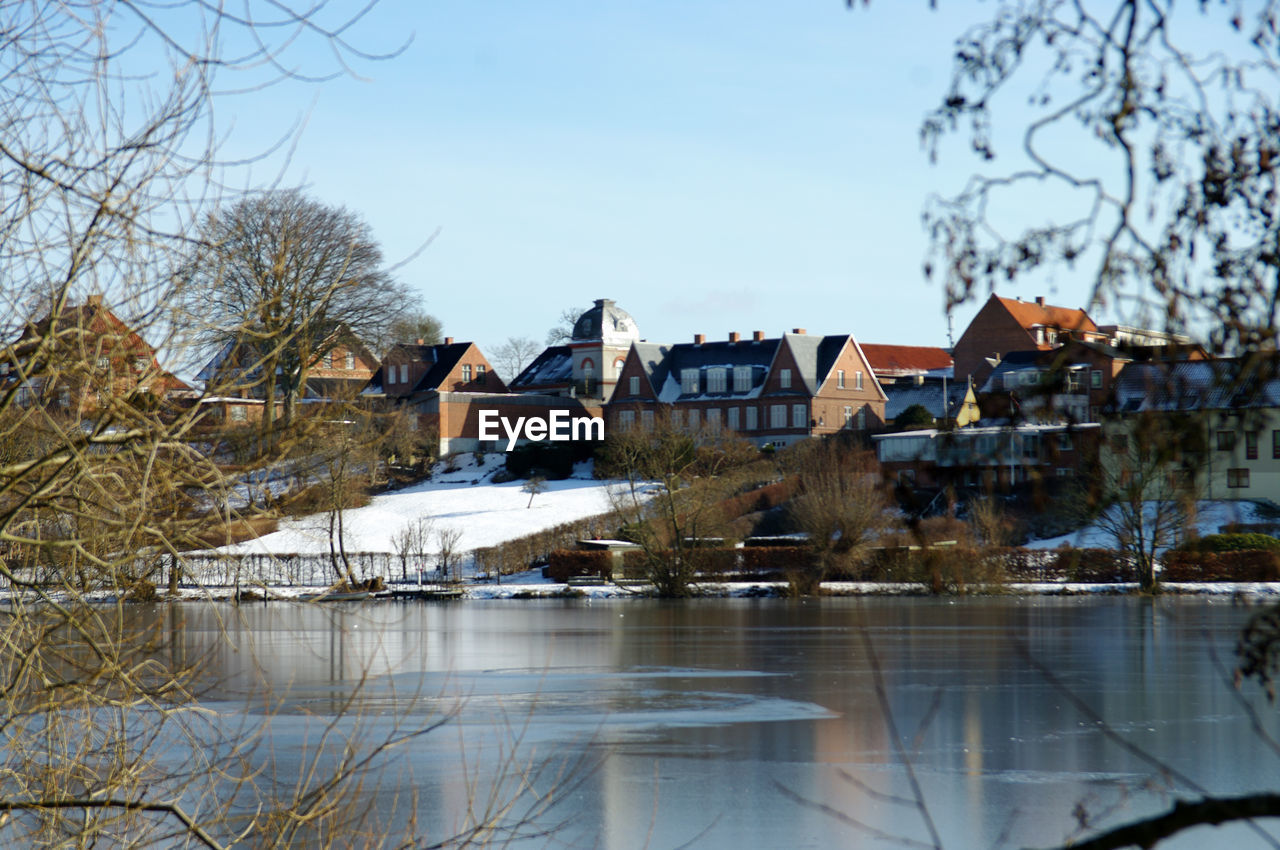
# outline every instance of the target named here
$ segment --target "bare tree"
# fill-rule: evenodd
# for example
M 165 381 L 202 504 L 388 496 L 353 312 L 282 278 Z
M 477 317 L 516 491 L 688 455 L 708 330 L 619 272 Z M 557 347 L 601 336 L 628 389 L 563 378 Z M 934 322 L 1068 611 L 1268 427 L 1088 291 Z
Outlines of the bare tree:
M 535 340 L 525 337 L 509 337 L 505 343 L 496 347 L 492 352 L 493 362 L 499 373 L 505 380 L 509 381 L 519 375 L 530 362 L 539 354 L 542 349 Z
M 393 537 L 393 547 L 402 567 L 402 579 L 408 579 L 408 564 L 412 562 L 420 566 L 425 560 L 434 536 L 434 520 L 429 517 L 418 517 L 404 525 L 400 531 Z
M 522 491 L 529 494 L 530 498 L 526 508 L 531 508 L 533 499 L 538 495 L 547 491 L 548 487 L 545 477 L 540 476 L 533 476 L 521 487 Z
M 567 308 L 561 311 L 556 323 L 548 332 L 546 336 L 546 345 L 550 346 L 564 344 L 572 340 L 574 327 L 584 311 L 580 309 Z
M 274 418 L 274 398 L 284 399 L 283 422 L 290 423 L 310 372 L 322 356 L 342 342 L 344 333 L 371 340 L 381 338 L 390 318 L 399 314 L 406 297 L 404 288 L 386 272 L 381 251 L 368 226 L 356 213 L 311 199 L 298 190 L 277 190 L 239 201 L 207 217 L 201 231 L 200 243 L 181 275 L 190 315 L 202 317 L 201 336 L 217 357 L 206 374 L 218 393 L 249 390 L 264 400 L 263 432 L 269 432 Z
M 461 563 L 458 555 L 457 548 L 463 533 L 461 529 L 450 526 L 446 526 L 436 529 L 436 535 L 439 557 L 440 571 L 442 575 L 455 581 L 461 581 Z

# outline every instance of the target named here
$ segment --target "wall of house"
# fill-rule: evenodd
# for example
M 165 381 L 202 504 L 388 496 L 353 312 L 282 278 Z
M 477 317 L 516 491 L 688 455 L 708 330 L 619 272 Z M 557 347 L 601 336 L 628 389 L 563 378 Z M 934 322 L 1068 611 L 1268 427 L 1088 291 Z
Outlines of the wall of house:
M 508 444 L 505 433 L 499 425 L 499 440 L 483 441 L 479 439 L 479 420 L 481 411 L 492 411 L 513 423 L 520 417 L 549 417 L 553 410 L 567 410 L 571 418 L 603 416 L 603 405 L 557 396 L 443 392 L 418 405 L 417 409 L 423 422 L 439 429 L 439 453 L 443 455 L 459 451 L 504 450 Z
M 980 309 L 957 342 L 953 351 L 954 375 L 957 380 L 963 381 L 969 376 L 973 376 L 975 384 L 980 386 L 990 374 L 992 368 L 985 358 L 1011 351 L 1032 349 L 1036 347 L 1033 338 L 997 300 L 991 299 Z

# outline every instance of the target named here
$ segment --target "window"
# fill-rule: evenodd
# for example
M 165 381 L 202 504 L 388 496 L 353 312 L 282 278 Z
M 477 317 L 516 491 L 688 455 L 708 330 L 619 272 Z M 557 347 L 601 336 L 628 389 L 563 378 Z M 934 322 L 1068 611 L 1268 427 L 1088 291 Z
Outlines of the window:
M 699 371 L 696 369 L 683 369 L 681 372 L 681 388 L 682 394 L 694 394 L 698 392 L 699 386 Z
M 837 370 L 837 389 L 845 389 L 845 374 L 844 370 Z
M 476 379 L 479 384 L 483 385 L 486 383 L 487 377 L 486 367 L 483 363 L 476 366 Z
M 149 358 L 142 356 L 134 357 L 133 369 L 138 372 L 143 372 L 149 367 Z
M 1014 388 L 1016 384 L 1016 374 L 1012 372 L 1006 372 L 1002 377 L 1003 389 L 1010 390 Z
M 794 404 L 792 407 L 792 428 L 804 428 L 808 427 L 808 418 L 806 405 L 802 404 Z
M 1103 384 L 1103 374 L 1101 370 L 1095 370 L 1097 369 L 1091 371 L 1090 378 L 1090 383 L 1091 389 L 1097 390 L 1102 388 Z
M 776 429 L 786 428 L 786 418 L 787 410 L 786 405 L 772 405 L 770 411 L 771 420 L 770 421 L 770 427 Z
M 853 410 L 852 406 L 845 406 L 843 409 L 843 423 L 846 428 L 852 427 L 853 415 Z
M 670 419 L 672 427 L 678 429 L 682 426 L 682 411 L 673 407 L 670 413 Z
M 654 425 L 654 410 L 646 409 L 641 411 L 641 420 L 642 426 L 646 429 L 651 430 Z
M 332 368 L 333 364 L 333 354 L 332 350 L 325 352 L 322 360 L 324 368 Z
M 1067 468 L 1060 467 L 1056 469 L 1056 476 L 1059 478 L 1065 478 L 1071 476 L 1071 470 Z
M 581 371 L 583 380 L 589 390 L 594 377 L 594 362 L 590 359 L 585 359 L 582 363 Z
M 735 431 L 740 430 L 740 409 L 737 407 L 732 407 L 728 409 L 727 418 L 727 424 L 729 429 Z
M 347 351 L 344 358 L 345 368 L 346 370 L 350 371 L 355 369 L 355 354 L 351 351 Z
M 699 420 L 699 411 L 696 409 L 691 409 L 687 411 L 687 421 L 688 427 L 692 430 L 697 428 Z
M 1045 329 L 1042 327 L 1037 327 L 1035 330 L 1035 340 L 1038 345 L 1045 343 Z
M 1236 435 L 1234 431 L 1218 431 L 1216 437 L 1217 449 L 1220 451 L 1230 451 L 1234 449 L 1235 445 L 1235 439 Z
M 59 388 L 58 393 L 58 404 L 64 408 L 70 407 L 70 391 L 68 387 L 64 386 Z
M 1272 430 L 1273 440 L 1273 446 L 1272 453 L 1273 459 L 1280 459 L 1280 430 Z
M 748 406 L 745 411 L 745 429 L 750 431 L 758 429 L 758 409 L 754 406 Z
M 400 364 L 399 369 L 399 383 L 405 383 L 408 381 L 408 364 Z
M 855 371 L 855 390 L 863 390 L 863 373 L 860 371 Z
M 613 366 L 615 374 L 620 373 L 626 361 L 622 358 L 618 358 L 614 360 Z
M 634 426 L 635 420 L 635 412 L 631 410 L 621 410 L 618 415 L 618 425 L 621 430 L 629 430 Z
M 727 391 L 727 368 L 721 367 L 707 369 L 707 391 L 710 393 L 723 393 Z
M 1072 451 L 1074 448 L 1072 437 L 1070 433 L 1063 432 L 1058 437 L 1058 449 L 1061 451 Z
M 792 384 L 792 377 L 790 369 L 781 369 L 779 375 L 780 387 L 783 389 L 789 389 Z
M 1069 392 L 1077 392 L 1080 388 L 1081 383 L 1080 376 L 1078 371 L 1069 371 L 1066 375 L 1066 390 Z
M 470 382 L 472 378 L 472 368 L 470 364 L 464 364 L 462 367 L 462 382 Z
M 247 412 L 245 406 L 241 405 L 234 405 L 230 407 L 230 420 L 237 422 L 244 422 L 247 418 Z
M 1245 432 L 1246 459 L 1257 459 L 1259 454 L 1258 449 L 1258 433 L 1255 431 Z
M 96 367 L 100 370 L 106 370 L 110 368 L 110 357 L 103 355 L 101 355 L 96 358 Z
M 735 366 L 733 372 L 733 392 L 748 392 L 752 387 L 752 368 L 749 366 Z
M 1036 385 L 1039 381 L 1039 373 L 1033 370 L 1022 373 L 1021 378 L 1021 385 Z
M 719 431 L 721 422 L 721 411 L 717 408 L 713 408 L 706 411 L 706 420 L 708 428 L 713 431 Z
M 856 417 L 856 428 L 859 430 L 865 430 L 867 426 L 867 422 L 866 405 L 858 409 Z
M 640 394 L 640 378 L 637 376 L 633 376 L 629 378 L 629 393 L 634 396 Z
M 1249 469 L 1245 468 L 1233 468 L 1227 470 L 1227 486 L 1230 488 L 1245 488 L 1249 487 Z

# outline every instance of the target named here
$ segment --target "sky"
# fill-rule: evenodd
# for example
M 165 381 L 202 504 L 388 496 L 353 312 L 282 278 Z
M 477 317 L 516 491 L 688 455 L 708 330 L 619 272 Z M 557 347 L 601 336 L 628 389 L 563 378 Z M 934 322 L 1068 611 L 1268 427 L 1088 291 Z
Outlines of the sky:
M 978 163 L 959 136 L 933 165 L 920 145 L 920 120 L 947 90 L 953 39 L 990 12 L 990 4 L 894 0 L 848 10 L 841 0 L 652 2 L 517 2 L 505 0 L 383 0 L 349 35 L 362 48 L 386 52 L 412 39 L 394 59 L 353 63 L 357 74 L 317 85 L 290 82 L 238 98 L 221 112 L 233 155 L 258 151 L 302 121 L 295 143 L 235 177 L 249 185 L 301 185 L 323 202 L 345 205 L 363 215 L 422 308 L 442 319 L 446 334 L 490 348 L 513 336 L 542 340 L 564 308 L 586 309 L 596 298 L 612 298 L 635 318 L 643 338 L 661 343 L 724 337 L 732 331 L 851 333 L 861 342 L 949 346 L 941 287 L 924 279 L 925 236 L 920 217 L 929 194 L 957 192 Z M 1058 276 L 1049 290 L 1013 289 L 1000 294 L 1084 307 L 1089 297 L 1088 269 Z M 956 339 L 980 304 L 959 308 L 952 322 Z

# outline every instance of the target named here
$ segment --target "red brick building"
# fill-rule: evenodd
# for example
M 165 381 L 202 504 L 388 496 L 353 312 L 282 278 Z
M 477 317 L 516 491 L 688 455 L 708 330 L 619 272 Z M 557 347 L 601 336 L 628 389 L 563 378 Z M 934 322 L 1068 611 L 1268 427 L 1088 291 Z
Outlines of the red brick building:
M 692 343 L 665 345 L 636 341 L 627 355 L 606 412 L 608 428 L 644 427 L 663 416 L 682 427 L 733 431 L 759 445 L 784 446 L 813 435 L 829 434 L 846 429 L 865 431 L 877 429 L 883 423 L 886 398 L 863 351 L 851 335 L 816 336 L 799 329 L 770 340 L 757 330 L 749 340 L 731 332 L 727 340 L 709 342 L 699 333 Z
M 1042 296 L 1032 302 L 1005 298 L 992 294 L 967 327 L 952 351 L 955 378 L 961 382 L 971 377 L 975 386 L 981 386 L 993 370 L 995 364 L 1010 351 L 1051 351 L 1072 340 L 1108 343 L 1109 339 L 1096 325 L 1084 310 L 1046 305 Z
M 160 401 L 193 394 L 192 388 L 159 366 L 154 348 L 104 304 L 101 295 L 93 295 L 80 306 L 69 306 L 26 325 L 18 339 L 0 351 L 0 389 L 16 388 L 16 402 L 23 407 L 35 404 L 71 416 L 93 416 L 112 398 L 123 398 L 142 392 Z
M 435 392 L 505 393 L 508 387 L 476 344 L 472 342 L 456 342 L 447 336 L 442 344 L 426 345 L 420 340 L 412 344 L 395 344 L 388 352 L 377 371 L 369 380 L 366 394 L 382 394 L 391 399 L 408 399 L 420 394 Z

